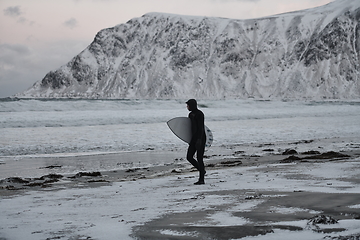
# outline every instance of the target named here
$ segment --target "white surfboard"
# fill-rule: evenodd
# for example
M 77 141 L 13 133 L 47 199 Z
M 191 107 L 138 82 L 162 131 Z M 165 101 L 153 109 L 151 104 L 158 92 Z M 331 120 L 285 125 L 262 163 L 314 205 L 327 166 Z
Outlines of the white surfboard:
M 192 135 L 191 128 L 191 122 L 190 118 L 186 117 L 177 117 L 168 121 L 167 124 L 170 129 L 176 136 L 182 140 L 187 143 L 190 143 Z M 205 128 L 206 138 L 206 142 L 205 147 L 210 147 L 213 141 L 213 136 L 211 131 L 206 125 Z

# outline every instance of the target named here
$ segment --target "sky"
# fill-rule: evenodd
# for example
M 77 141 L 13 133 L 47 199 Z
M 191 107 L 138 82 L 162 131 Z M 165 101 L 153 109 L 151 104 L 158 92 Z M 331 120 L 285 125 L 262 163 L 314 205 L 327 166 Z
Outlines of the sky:
M 93 40 L 99 30 L 124 23 L 133 18 L 137 18 L 149 12 L 161 12 L 186 15 L 233 18 L 238 19 L 245 19 L 262 17 L 287 12 L 316 7 L 326 4 L 334 0 L 0 0 L 0 98 L 9 97 L 17 93 L 24 91 L 43 78 L 48 72 L 53 71 L 64 65 L 88 46 Z

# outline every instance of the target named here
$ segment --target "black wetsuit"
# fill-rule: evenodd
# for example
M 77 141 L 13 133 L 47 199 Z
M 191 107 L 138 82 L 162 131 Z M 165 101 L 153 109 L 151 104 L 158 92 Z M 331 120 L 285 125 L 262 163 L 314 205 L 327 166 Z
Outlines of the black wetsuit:
M 203 157 L 205 149 L 206 138 L 204 122 L 204 116 L 203 112 L 198 109 L 196 101 L 189 100 L 187 103 L 189 107 L 190 112 L 188 117 L 191 119 L 192 133 L 192 138 L 189 144 L 189 147 L 187 153 L 187 160 L 200 172 L 200 176 L 199 181 L 204 183 L 204 178 L 205 170 L 204 166 Z M 195 152 L 197 155 L 197 160 L 194 159 Z

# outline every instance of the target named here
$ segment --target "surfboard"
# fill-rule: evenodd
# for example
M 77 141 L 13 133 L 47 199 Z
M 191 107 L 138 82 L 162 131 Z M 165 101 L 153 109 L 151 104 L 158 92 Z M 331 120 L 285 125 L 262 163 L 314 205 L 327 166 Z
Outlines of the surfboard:
M 192 135 L 191 130 L 191 122 L 190 118 L 186 117 L 177 117 L 168 121 L 167 124 L 170 129 L 178 138 L 187 143 L 190 143 Z M 213 135 L 210 129 L 205 125 L 206 141 L 205 147 L 210 147 L 213 141 Z

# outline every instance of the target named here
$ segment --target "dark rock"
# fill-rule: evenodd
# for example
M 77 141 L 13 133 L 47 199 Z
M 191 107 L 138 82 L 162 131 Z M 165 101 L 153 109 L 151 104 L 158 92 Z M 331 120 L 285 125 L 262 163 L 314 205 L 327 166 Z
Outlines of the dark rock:
M 281 154 L 284 155 L 291 155 L 298 154 L 298 152 L 296 150 L 292 149 L 288 149 L 286 150 Z

